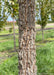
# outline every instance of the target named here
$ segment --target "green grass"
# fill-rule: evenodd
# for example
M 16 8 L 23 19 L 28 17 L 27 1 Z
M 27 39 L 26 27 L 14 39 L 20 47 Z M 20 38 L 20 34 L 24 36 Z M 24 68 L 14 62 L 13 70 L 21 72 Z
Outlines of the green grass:
M 3 51 L 10 50 L 14 48 L 14 43 L 13 38 L 12 36 L 9 40 L 9 37 L 4 40 L 4 38 L 1 39 L 3 39 L 0 43 L 0 52 Z M 18 48 L 18 38 L 16 38 L 16 45 Z
M 17 56 L 13 56 L 13 57 L 8 59 L 1 64 L 0 67 L 0 75 L 18 75 L 18 56 L 16 55 Z
M 54 74 L 54 46 L 54 42 L 49 42 L 51 43 L 46 43 L 45 46 L 38 48 L 37 49 L 37 58 L 36 56 L 37 60 L 37 69 L 38 75 L 39 75 L 43 75 L 44 72 L 44 75 L 51 75 L 50 73 L 53 73 L 52 75 L 53 75 Z M 1 64 L 0 67 L 0 75 L 17 75 L 18 73 L 18 67 L 17 69 L 18 63 L 18 58 L 17 60 L 18 57 L 17 56 L 13 56 L 13 57 L 8 59 Z M 41 74 L 39 74 L 39 73 L 40 73 Z
M 11 33 L 7 30 L 3 30 L 5 31 L 0 31 L 0 35 L 11 34 L 13 33 L 13 30 Z M 16 30 L 15 30 L 17 34 L 18 32 L 17 28 Z
M 54 30 L 47 30 L 45 31 L 44 32 L 44 40 L 48 40 L 50 38 L 54 38 Z M 38 42 L 42 41 L 42 32 L 40 31 L 38 31 L 36 35 L 36 42 Z
M 38 75 L 54 75 L 54 30 L 48 30 L 44 31 L 44 43 L 42 43 L 42 35 L 41 31 L 38 31 L 36 36 L 36 40 L 37 50 L 36 49 L 37 53 L 37 69 Z M 46 41 L 46 42 L 45 43 L 45 41 Z M 41 43 L 41 44 L 40 45 L 40 43 Z
M 44 37 L 45 41 L 48 41 L 43 43 L 42 42 L 42 36 L 41 31 L 38 31 L 36 35 L 36 42 L 37 48 L 36 46 L 37 50 L 36 48 L 37 55 L 36 59 L 37 61 L 36 65 L 37 63 L 37 72 L 38 74 L 36 75 L 54 75 L 54 41 L 53 43 L 54 39 L 54 30 L 46 30 L 48 31 L 44 31 Z M 18 75 L 18 58 L 17 53 L 15 57 L 15 54 L 13 57 L 9 58 L 2 63 L 0 65 L 0 75 Z M 0 38 L 0 53 L 1 51 L 5 51 L 12 50 L 14 47 L 14 43 L 13 45 L 14 40 L 13 42 L 13 36 L 11 37 L 6 37 Z M 16 45 L 18 48 L 18 38 L 16 35 Z M 12 55 L 12 54 L 13 53 L 9 54 Z
M 38 48 L 37 49 L 37 70 L 38 68 L 37 72 L 38 70 L 38 75 L 39 75 L 40 72 L 40 75 L 43 75 L 44 72 L 44 75 L 52 75 L 49 73 L 53 73 L 51 74 L 54 75 L 54 42 L 49 42 L 51 43 L 46 43 L 45 46 Z

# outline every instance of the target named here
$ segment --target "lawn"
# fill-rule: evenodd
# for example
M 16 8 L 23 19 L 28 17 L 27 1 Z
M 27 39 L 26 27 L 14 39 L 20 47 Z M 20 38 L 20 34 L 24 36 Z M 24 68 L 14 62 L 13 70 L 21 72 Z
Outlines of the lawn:
M 5 61 L 3 61 L 5 62 L 0 65 L 0 75 L 18 75 L 18 59 L 16 54 L 15 56 L 11 57 L 13 58 L 9 58 Z
M 13 33 L 13 29 L 12 32 L 9 32 L 9 30 L 2 30 L 4 31 L 0 31 L 0 35 L 11 34 Z M 16 33 L 18 33 L 18 29 L 15 29 Z
M 5 37 L 0 38 L 0 52 L 3 51 L 9 50 L 14 48 L 14 45 L 13 36 L 9 37 L 9 36 Z M 16 34 L 16 47 L 18 47 L 18 36 Z
M 36 46 L 37 57 L 36 55 L 37 64 L 36 62 L 37 68 L 37 72 L 38 74 L 36 75 L 54 75 L 54 30 L 48 30 L 44 31 L 44 39 L 45 39 L 43 44 L 42 39 L 42 35 L 41 31 L 38 31 L 36 35 L 36 44 L 37 48 Z M 7 52 L 9 55 L 12 55 L 11 57 L 6 59 L 2 62 L 1 61 L 0 68 L 0 75 L 18 75 L 18 69 L 17 71 L 18 67 L 18 56 L 16 52 L 14 52 L 14 55 L 13 52 L 8 52 L 11 51 L 12 51 L 14 47 L 13 41 L 14 43 L 13 39 L 13 35 L 12 37 L 7 37 L 3 38 L 5 37 L 1 38 L 0 39 L 0 50 L 1 54 L 3 52 L 5 53 L 4 56 Z M 16 34 L 16 45 L 18 49 L 18 38 Z M 4 57 L 2 55 L 0 55 L 1 58 L 1 56 Z
M 49 41 L 51 40 L 49 39 L 54 40 L 54 30 L 45 30 L 44 33 L 44 41 L 48 40 Z M 36 42 L 38 42 L 42 41 L 42 32 L 41 31 L 37 31 L 36 34 Z
M 37 58 L 36 56 L 37 60 L 37 67 L 38 75 L 50 75 L 54 75 L 54 42 L 47 42 L 49 43 L 45 43 L 42 47 L 37 48 L 36 52 L 37 50 Z M 39 74 L 39 73 L 40 73 L 41 74 Z

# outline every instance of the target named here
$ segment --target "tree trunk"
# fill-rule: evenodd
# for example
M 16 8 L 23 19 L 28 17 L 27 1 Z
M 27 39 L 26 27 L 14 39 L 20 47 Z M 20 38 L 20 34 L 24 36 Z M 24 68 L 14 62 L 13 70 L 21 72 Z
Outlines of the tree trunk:
M 44 29 L 42 27 L 42 42 L 44 42 Z
M 15 33 L 15 26 L 14 17 L 13 20 L 13 30 L 14 42 L 14 49 L 16 52 L 16 44 Z
M 19 4 L 19 50 L 18 54 L 19 64 L 18 69 L 19 67 L 19 74 L 17 75 L 37 75 L 36 72 L 37 72 L 36 67 L 36 52 L 35 39 L 36 36 L 35 33 L 36 35 L 35 30 L 35 0 L 18 0 Z

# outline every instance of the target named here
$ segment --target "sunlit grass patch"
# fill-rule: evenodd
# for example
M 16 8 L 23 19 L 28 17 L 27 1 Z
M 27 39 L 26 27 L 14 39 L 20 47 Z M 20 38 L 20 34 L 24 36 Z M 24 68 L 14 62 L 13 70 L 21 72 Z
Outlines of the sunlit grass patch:
M 1 64 L 0 65 L 0 75 L 18 75 L 18 55 L 14 56 L 13 57 L 8 59 Z

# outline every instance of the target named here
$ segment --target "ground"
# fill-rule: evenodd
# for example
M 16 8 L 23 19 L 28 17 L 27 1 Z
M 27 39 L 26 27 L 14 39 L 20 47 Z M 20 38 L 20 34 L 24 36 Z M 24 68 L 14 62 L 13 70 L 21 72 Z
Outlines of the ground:
M 38 74 L 36 75 L 54 75 L 54 29 L 50 29 L 51 30 L 44 30 L 44 42 L 42 42 L 42 32 L 41 31 L 37 31 L 36 36 L 36 41 L 35 39 L 36 44 L 36 48 L 37 56 L 36 55 L 37 64 L 36 62 L 37 68 L 37 72 Z M 5 37 L 0 36 L 0 75 L 18 75 L 18 65 L 17 67 L 18 63 L 18 55 L 16 51 L 14 50 L 14 46 L 13 41 L 14 43 L 13 39 L 13 35 L 9 36 L 3 36 Z M 0 35 L 3 35 L 5 32 L 5 35 L 10 33 L 7 31 L 1 31 Z M 16 34 L 16 45 L 18 51 L 18 37 Z M 49 28 L 51 28 L 51 26 L 54 27 L 52 26 L 54 25 L 49 25 Z M 39 29 L 38 26 L 37 28 Z M 47 27 L 48 29 L 48 26 Z M 16 31 L 17 33 L 17 30 Z
M 54 23 L 48 23 L 45 28 L 54 28 Z M 41 27 L 41 26 L 37 24 L 36 25 L 36 29 L 42 28 Z

